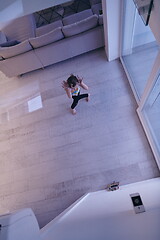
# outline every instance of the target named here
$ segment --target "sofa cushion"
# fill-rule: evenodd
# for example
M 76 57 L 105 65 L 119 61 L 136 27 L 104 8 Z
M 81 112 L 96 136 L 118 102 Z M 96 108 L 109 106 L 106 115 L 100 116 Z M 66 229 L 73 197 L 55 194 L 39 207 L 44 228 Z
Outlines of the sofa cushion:
M 0 47 L 7 47 L 14 46 L 20 43 L 20 42 L 16 40 L 11 40 L 13 41 L 8 41 L 1 44 L 0 43 Z
M 97 14 L 98 15 L 102 14 L 102 4 L 101 3 L 97 3 L 99 4 L 92 5 L 91 9 L 92 9 L 93 14 Z
M 55 42 L 64 38 L 64 36 L 62 32 L 62 28 L 60 27 L 59 27 L 54 30 L 48 33 L 38 37 L 29 39 L 29 41 L 33 48 L 37 48 L 42 46 L 47 45 L 51 43 Z
M 74 23 L 73 24 L 62 27 L 62 30 L 66 38 L 67 37 L 72 36 L 78 34 L 82 32 L 84 32 L 97 26 L 98 24 L 98 16 L 96 15 L 92 15 L 94 16 L 91 16 L 81 21 Z
M 72 24 L 80 21 L 93 15 L 92 10 L 90 9 L 86 9 L 88 10 L 85 10 L 81 12 L 74 14 L 71 15 L 64 18 L 63 19 L 63 24 L 64 26 Z
M 6 36 L 1 30 L 0 33 L 0 44 L 3 43 L 5 43 L 7 40 Z
M 9 58 L 23 53 L 31 50 L 32 48 L 28 40 L 26 40 L 22 42 L 17 45 L 9 47 L 1 47 L 0 50 L 0 56 L 2 56 L 4 58 Z
M 98 21 L 99 25 L 103 25 L 103 14 L 101 14 L 100 16 L 99 14 L 99 18 Z
M 62 27 L 63 25 L 61 20 L 57 20 L 59 21 L 56 21 L 52 23 L 46 25 L 38 28 L 36 30 L 36 35 L 37 37 L 45 34 L 59 27 Z

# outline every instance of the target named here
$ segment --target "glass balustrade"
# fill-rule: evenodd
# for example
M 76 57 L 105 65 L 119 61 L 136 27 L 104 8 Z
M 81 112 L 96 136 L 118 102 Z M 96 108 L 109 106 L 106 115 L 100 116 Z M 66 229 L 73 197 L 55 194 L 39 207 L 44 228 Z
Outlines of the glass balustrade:
M 146 101 L 142 110 L 142 114 L 144 115 L 146 123 L 147 123 L 149 130 L 159 155 L 160 155 L 160 74 L 159 74 L 153 88 L 152 89 Z
M 154 36 L 149 26 L 145 26 L 140 16 L 139 15 L 137 10 L 133 1 L 124 0 L 123 19 L 123 24 L 122 55 L 122 60 L 127 71 L 131 85 L 137 99 L 140 100 L 143 93 L 150 73 L 154 63 L 156 57 L 158 53 L 159 48 Z
M 153 0 L 133 0 L 138 11 L 138 12 L 142 19 L 145 25 L 148 25 L 152 9 L 154 5 L 153 4 Z
M 155 0 L 153 3 L 149 0 L 123 0 L 123 11 L 122 30 L 121 53 L 121 61 L 128 77 L 129 82 L 133 91 L 135 97 L 137 101 L 138 107 L 137 111 L 153 151 L 156 160 L 160 168 L 160 49 L 158 41 L 160 40 L 157 26 L 159 25 L 159 18 L 160 0 Z M 150 24 L 152 28 L 153 34 L 149 26 L 147 26 L 150 15 L 154 13 L 154 14 L 150 20 L 152 19 L 152 24 Z M 147 7 L 142 8 L 142 3 Z M 145 13 L 143 17 L 141 13 Z M 157 38 L 155 40 L 154 34 Z

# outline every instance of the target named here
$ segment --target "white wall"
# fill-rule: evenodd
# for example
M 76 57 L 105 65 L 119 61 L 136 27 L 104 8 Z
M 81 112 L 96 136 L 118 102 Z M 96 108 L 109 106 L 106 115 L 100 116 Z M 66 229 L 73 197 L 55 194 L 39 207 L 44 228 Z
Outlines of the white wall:
M 160 238 L 159 224 L 160 218 L 160 178 L 157 178 L 142 182 L 121 186 L 119 190 L 113 192 L 101 191 L 88 194 L 74 205 L 52 221 L 41 230 L 41 239 L 44 240 L 83 240 L 98 240 L 96 239 L 104 240 L 108 239 L 117 240 L 152 240 L 150 239 L 159 240 Z M 130 196 L 128 195 L 136 192 L 140 193 L 146 212 L 139 214 L 135 214 Z

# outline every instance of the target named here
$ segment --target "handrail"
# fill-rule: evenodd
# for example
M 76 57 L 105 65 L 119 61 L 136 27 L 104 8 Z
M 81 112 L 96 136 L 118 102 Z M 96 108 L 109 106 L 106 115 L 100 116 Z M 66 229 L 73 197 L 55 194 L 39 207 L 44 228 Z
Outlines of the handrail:
M 133 0 L 134 3 L 137 9 L 139 14 L 141 17 L 143 21 L 146 26 L 149 24 L 149 21 L 152 9 L 153 9 L 153 1 L 155 0 Z

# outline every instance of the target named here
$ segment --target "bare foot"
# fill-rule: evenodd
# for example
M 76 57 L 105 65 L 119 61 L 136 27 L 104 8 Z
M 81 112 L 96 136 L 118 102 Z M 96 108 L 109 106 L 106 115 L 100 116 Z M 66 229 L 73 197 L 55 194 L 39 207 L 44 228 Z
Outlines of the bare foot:
M 88 94 L 88 97 L 86 99 L 87 103 L 90 99 L 90 94 Z
M 71 109 L 72 114 L 75 115 L 76 114 L 76 110 L 75 109 Z

